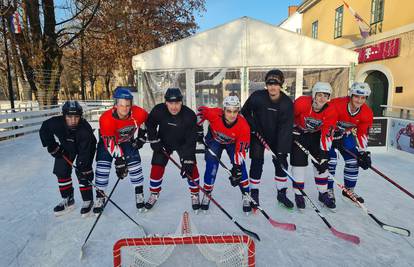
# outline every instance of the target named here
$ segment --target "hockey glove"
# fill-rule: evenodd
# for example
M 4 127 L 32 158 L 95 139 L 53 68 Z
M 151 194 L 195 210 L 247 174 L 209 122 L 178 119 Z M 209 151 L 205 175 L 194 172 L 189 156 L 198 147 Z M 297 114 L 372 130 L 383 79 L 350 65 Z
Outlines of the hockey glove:
M 146 128 L 141 126 L 138 130 L 138 134 L 136 139 L 133 140 L 132 145 L 135 149 L 141 149 L 145 143 L 146 136 L 147 130 L 146 132 Z
M 275 167 L 280 167 L 280 166 L 286 170 L 287 170 L 288 166 L 287 158 L 287 154 L 285 153 L 277 153 L 277 158 L 272 157 L 274 158 L 272 160 Z
M 48 146 L 47 148 L 49 153 L 55 158 L 62 158 L 64 154 L 66 157 L 66 155 L 65 151 L 63 147 L 57 144 L 53 146 Z
M 180 174 L 183 178 L 187 178 L 187 175 L 191 177 L 192 178 L 194 166 L 195 162 L 192 160 L 181 160 L 182 166 Z
M 318 160 L 318 163 L 315 163 L 314 165 L 316 168 L 319 174 L 321 174 L 325 172 L 328 168 L 329 156 L 328 151 L 320 150 L 319 155 L 319 156 L 315 158 Z
M 143 146 L 145 142 L 143 141 L 138 137 L 139 138 L 137 138 L 132 141 L 132 147 L 136 149 L 141 149 Z
M 365 170 L 371 167 L 371 153 L 368 151 L 361 151 L 358 156 L 358 163 L 361 168 Z
M 126 161 L 124 157 L 117 157 L 115 161 L 115 165 L 116 173 L 119 179 L 121 179 L 125 178 L 128 174 L 128 170 Z
M 230 182 L 233 187 L 235 187 L 239 185 L 242 177 L 242 169 L 241 165 L 234 164 L 232 169 L 231 172 L 232 175 L 229 178 Z

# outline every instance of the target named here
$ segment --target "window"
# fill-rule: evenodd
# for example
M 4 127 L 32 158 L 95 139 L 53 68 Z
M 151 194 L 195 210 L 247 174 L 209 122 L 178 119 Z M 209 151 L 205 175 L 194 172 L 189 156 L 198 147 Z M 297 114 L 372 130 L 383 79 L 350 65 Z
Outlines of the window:
M 384 13 L 384 0 L 372 0 L 371 7 L 371 11 L 370 32 L 371 34 L 375 34 L 379 32 L 382 32 L 382 25 Z
M 384 21 L 383 20 L 384 10 L 384 0 L 372 0 L 371 11 L 371 24 L 373 24 Z
M 343 20 L 343 5 L 339 7 L 338 7 L 335 12 L 335 16 L 334 33 L 334 37 L 335 39 L 340 37 L 342 36 Z
M 312 38 L 313 38 L 317 39 L 318 37 L 318 21 L 316 21 L 312 23 Z

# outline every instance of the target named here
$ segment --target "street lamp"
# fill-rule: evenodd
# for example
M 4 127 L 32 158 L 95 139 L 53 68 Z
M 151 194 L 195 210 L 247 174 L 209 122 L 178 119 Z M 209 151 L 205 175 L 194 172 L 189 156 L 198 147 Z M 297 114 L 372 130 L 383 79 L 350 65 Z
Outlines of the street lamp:
M 6 21 L 5 16 L 10 16 L 12 15 L 14 10 L 11 1 L 7 0 L 6 1 L 2 0 L 0 2 L 0 9 L 2 20 L 3 32 L 5 51 L 6 60 L 7 72 L 7 80 L 8 86 L 9 96 L 12 112 L 14 112 L 14 96 L 11 77 L 10 64 L 8 50 L 7 40 L 6 33 L 7 35 L 6 26 Z

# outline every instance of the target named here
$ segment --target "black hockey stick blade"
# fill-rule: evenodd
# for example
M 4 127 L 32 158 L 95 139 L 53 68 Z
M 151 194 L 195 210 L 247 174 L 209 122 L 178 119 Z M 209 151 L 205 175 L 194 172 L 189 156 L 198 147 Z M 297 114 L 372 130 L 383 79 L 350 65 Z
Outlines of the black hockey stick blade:
M 374 214 L 369 213 L 368 214 L 375 222 L 381 226 L 381 228 L 385 230 L 390 232 L 408 237 L 410 236 L 411 232 L 407 229 L 395 226 L 393 226 L 386 224 L 382 222 L 373 215 Z
M 240 231 L 241 230 L 246 234 L 251 237 L 259 241 L 260 241 L 260 239 L 259 235 L 251 231 L 246 229 L 242 226 L 236 221 L 233 222 L 239 227 Z

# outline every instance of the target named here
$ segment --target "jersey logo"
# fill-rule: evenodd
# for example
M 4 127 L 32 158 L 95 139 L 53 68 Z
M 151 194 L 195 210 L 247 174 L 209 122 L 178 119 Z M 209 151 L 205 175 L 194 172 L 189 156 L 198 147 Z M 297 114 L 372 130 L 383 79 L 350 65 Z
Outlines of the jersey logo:
M 345 131 L 351 129 L 351 128 L 355 128 L 357 126 L 354 124 L 349 122 L 339 121 L 337 123 L 337 128 L 338 126 L 339 130 Z
M 278 112 L 277 111 L 277 109 L 271 108 L 266 108 L 270 111 Z
M 317 119 L 310 117 L 305 117 L 305 126 L 307 130 L 315 131 L 320 129 L 321 125 L 323 124 L 322 120 Z
M 177 124 L 173 123 L 168 122 L 170 123 L 167 124 L 173 126 L 177 127 Z
M 135 131 L 135 126 L 131 125 L 123 128 L 119 129 L 119 142 L 124 142 L 130 140 L 130 139 L 133 135 Z
M 234 139 L 222 133 L 218 132 L 214 132 L 214 139 L 218 142 L 222 144 L 227 144 L 232 143 Z

